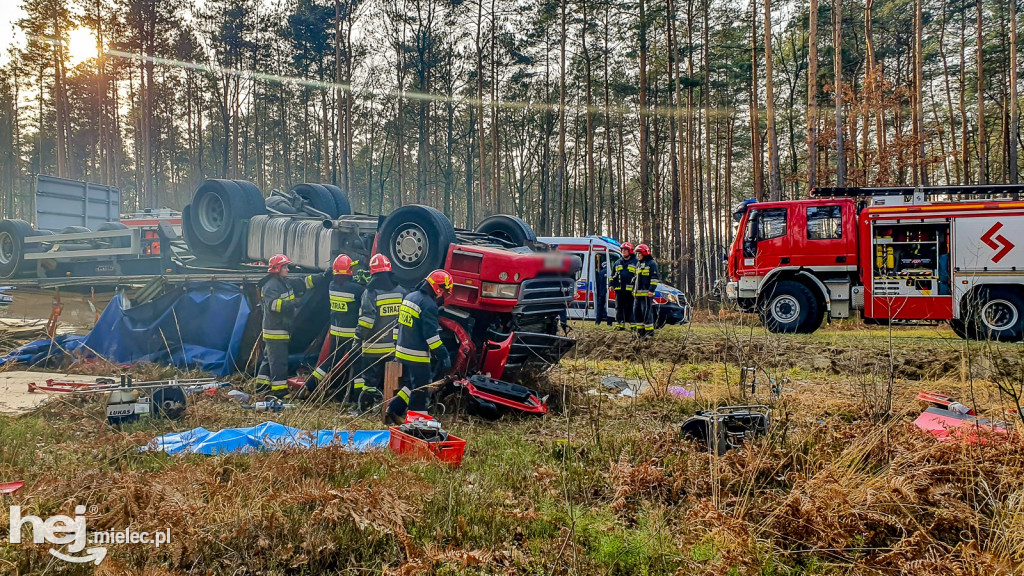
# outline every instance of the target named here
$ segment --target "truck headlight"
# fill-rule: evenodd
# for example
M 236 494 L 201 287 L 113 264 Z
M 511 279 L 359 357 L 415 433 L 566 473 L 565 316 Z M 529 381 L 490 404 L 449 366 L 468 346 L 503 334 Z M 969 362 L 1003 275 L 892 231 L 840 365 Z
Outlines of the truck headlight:
M 513 300 L 517 299 L 518 284 L 507 284 L 484 282 L 481 288 L 481 296 L 488 298 L 509 299 Z

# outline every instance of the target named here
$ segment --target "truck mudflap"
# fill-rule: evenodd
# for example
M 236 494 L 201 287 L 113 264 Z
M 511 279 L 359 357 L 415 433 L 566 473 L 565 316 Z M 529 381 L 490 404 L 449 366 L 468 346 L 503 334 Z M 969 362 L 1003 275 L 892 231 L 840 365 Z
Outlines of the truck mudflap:
M 467 408 L 469 413 L 490 420 L 496 420 L 506 413 L 511 412 L 517 412 L 542 416 L 548 412 L 546 397 L 540 398 L 536 391 L 523 386 L 491 378 L 484 375 L 475 375 L 456 381 L 452 384 L 463 391 L 469 398 Z

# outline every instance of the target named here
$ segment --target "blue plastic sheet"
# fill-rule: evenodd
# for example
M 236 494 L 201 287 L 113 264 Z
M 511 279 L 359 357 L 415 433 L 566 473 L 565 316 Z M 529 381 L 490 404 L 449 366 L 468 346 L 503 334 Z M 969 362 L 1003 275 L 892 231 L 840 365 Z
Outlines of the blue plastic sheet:
M 84 342 L 87 349 L 114 363 L 127 364 L 143 361 L 173 365 L 183 369 L 200 369 L 223 377 L 238 371 L 247 359 L 239 357 L 242 337 L 252 309 L 239 286 L 216 282 L 201 282 L 181 287 L 141 305 L 133 306 L 120 294 L 116 295 L 104 311 Z
M 6 355 L 0 358 L 0 367 L 10 363 L 24 364 L 30 367 L 40 363 L 53 356 L 59 356 L 66 352 L 77 351 L 86 337 L 75 335 L 61 335 L 52 340 L 47 339 L 37 340 L 16 348 Z
M 390 438 L 390 430 L 368 430 L 352 431 L 326 430 L 306 431 L 270 421 L 249 428 L 232 428 L 215 431 L 210 431 L 200 427 L 184 432 L 168 434 L 154 439 L 144 450 L 161 451 L 171 454 L 191 453 L 209 455 L 237 453 L 288 448 L 305 448 L 339 446 L 358 452 L 387 448 Z

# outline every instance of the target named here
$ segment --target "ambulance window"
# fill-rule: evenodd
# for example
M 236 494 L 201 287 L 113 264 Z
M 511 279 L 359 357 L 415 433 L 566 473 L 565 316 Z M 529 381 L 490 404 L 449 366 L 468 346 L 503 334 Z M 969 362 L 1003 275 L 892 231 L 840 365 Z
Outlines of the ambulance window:
M 841 214 L 841 207 L 837 205 L 832 206 L 815 206 L 807 208 L 807 238 L 810 240 L 822 240 L 839 239 L 842 237 Z
M 770 209 L 759 211 L 757 238 L 759 240 L 765 240 L 785 236 L 787 227 L 787 213 L 785 208 Z

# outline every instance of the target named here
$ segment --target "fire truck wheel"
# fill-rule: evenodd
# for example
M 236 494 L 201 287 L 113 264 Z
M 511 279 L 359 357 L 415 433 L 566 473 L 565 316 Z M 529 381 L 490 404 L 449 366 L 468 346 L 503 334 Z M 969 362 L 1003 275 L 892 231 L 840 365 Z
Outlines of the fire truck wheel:
M 24 238 L 35 234 L 31 226 L 27 221 L 12 219 L 14 220 L 0 220 L 0 276 L 7 278 L 14 276 L 18 271 L 23 262 L 23 257 L 25 250 Z
M 391 260 L 394 274 L 399 283 L 406 286 L 412 286 L 422 280 L 432 271 L 444 266 L 450 244 L 456 242 L 455 230 L 450 221 L 439 211 L 431 207 L 419 205 L 406 205 L 392 212 L 384 221 L 379 230 L 377 242 L 378 250 Z
M 518 217 L 507 215 L 496 215 L 485 219 L 476 227 L 475 232 L 486 234 L 504 241 L 512 243 L 515 247 L 520 247 L 536 241 L 536 234 L 530 225 Z
M 970 312 L 970 319 L 967 324 L 968 335 L 976 339 L 987 339 L 1001 341 L 1019 341 L 1024 335 L 1024 298 L 1016 291 L 1004 288 L 991 288 L 982 293 L 978 299 L 980 303 L 976 310 Z
M 761 321 L 769 331 L 779 333 L 810 333 L 817 329 L 822 319 L 822 311 L 817 299 L 807 287 L 797 282 L 784 280 L 775 284 L 762 296 L 760 308 Z

